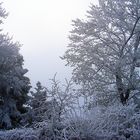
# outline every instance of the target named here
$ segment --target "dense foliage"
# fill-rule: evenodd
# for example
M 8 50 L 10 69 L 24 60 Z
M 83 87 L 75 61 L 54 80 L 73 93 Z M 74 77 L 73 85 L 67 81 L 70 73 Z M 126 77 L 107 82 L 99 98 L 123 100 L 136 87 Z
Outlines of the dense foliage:
M 67 61 L 67 65 L 70 65 L 73 69 L 73 79 L 78 83 L 82 83 L 85 89 L 90 90 L 89 94 L 101 94 L 101 96 L 106 96 L 106 100 L 111 100 L 118 96 L 123 105 L 124 103 L 125 105 L 130 96 L 135 91 L 139 92 L 140 86 L 140 79 L 139 75 L 140 59 L 139 55 L 140 53 L 140 48 L 139 44 L 140 38 L 140 0 L 99 0 L 99 6 L 91 5 L 90 9 L 88 12 L 87 20 L 82 20 L 78 19 L 73 21 L 73 29 L 69 37 L 70 43 L 66 52 L 63 59 Z
M 6 35 L 2 34 L 2 32 L 1 31 L 0 38 L 0 129 L 7 129 L 15 127 L 18 127 L 20 124 L 21 116 L 25 111 L 24 104 L 27 100 L 28 98 L 27 94 L 30 87 L 29 79 L 28 78 L 23 75 L 26 74 L 28 70 L 23 68 L 23 59 L 22 55 L 20 55 L 19 51 L 19 47 L 20 47 L 19 43 L 13 43 L 11 39 Z M 0 17 L 1 19 L 6 17 L 7 15 L 4 9 L 3 10 L 0 4 Z

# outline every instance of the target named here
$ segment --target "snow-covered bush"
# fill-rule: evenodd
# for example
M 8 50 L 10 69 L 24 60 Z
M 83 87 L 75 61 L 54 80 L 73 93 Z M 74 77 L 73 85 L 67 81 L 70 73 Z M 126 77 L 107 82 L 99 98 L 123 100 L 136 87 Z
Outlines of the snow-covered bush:
M 125 140 L 126 138 L 132 140 L 139 140 L 140 136 L 140 112 L 135 112 L 136 105 L 132 104 L 130 105 L 124 106 L 118 103 L 112 106 L 105 108 L 107 107 L 96 107 L 89 111 L 88 111 L 81 116 L 82 115 L 74 115 L 70 117 L 68 121 L 67 128 L 65 128 L 67 136 L 71 138 L 88 139 L 94 139 L 103 140 L 101 139 L 109 140 L 114 139 Z
M 25 128 L 27 129 L 15 129 L 7 131 L 0 131 L 0 140 L 39 140 L 39 131 L 36 131 L 30 128 L 31 129 L 27 128 L 29 129 Z

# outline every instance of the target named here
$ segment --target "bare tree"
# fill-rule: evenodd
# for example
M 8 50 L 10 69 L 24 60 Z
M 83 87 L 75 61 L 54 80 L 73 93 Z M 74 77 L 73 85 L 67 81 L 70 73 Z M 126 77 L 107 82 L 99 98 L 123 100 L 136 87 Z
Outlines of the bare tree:
M 56 73 L 52 80 L 50 80 L 51 82 L 51 86 L 50 88 L 46 88 L 48 96 L 51 100 L 55 101 L 55 108 L 54 106 L 55 110 L 54 110 L 57 114 L 58 119 L 60 122 L 63 116 L 64 118 L 65 113 L 70 110 L 74 108 L 74 107 L 77 102 L 77 97 L 78 97 L 76 93 L 76 89 L 75 91 L 72 80 L 69 80 L 65 79 L 65 84 L 61 85 L 61 83 L 57 80 L 56 79 Z
M 32 123 L 34 124 L 38 124 L 38 122 L 42 122 L 44 121 L 54 123 L 61 122 L 63 118 L 64 120 L 65 113 L 73 108 L 76 102 L 77 96 L 73 87 L 73 82 L 71 81 L 66 80 L 66 84 L 62 85 L 61 85 L 59 81 L 56 80 L 56 74 L 53 79 L 52 77 L 51 82 L 49 87 L 43 87 L 39 81 L 36 85 L 35 91 L 32 91 L 31 94 L 32 95 L 30 100 L 29 104 L 31 107 L 31 111 Z

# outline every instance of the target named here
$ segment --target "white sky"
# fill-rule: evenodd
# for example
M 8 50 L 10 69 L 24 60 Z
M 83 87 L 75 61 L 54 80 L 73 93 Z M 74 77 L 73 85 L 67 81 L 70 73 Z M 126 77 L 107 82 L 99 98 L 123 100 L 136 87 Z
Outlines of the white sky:
M 31 83 L 34 85 L 37 81 L 41 81 L 45 86 L 48 80 L 48 79 L 52 78 L 57 71 L 57 78 L 63 81 L 64 78 L 70 78 L 71 71 L 69 67 L 65 67 L 65 62 L 58 57 L 63 55 L 66 49 L 68 42 L 68 38 L 69 32 L 72 28 L 71 24 L 71 20 L 78 18 L 85 18 L 86 12 L 89 8 L 90 3 L 97 3 L 97 0 L 4 0 L 3 6 L 9 14 L 8 18 L 5 21 L 3 26 L 4 28 L 4 33 L 8 32 L 10 36 L 13 36 L 14 41 L 19 41 L 22 45 L 21 52 L 24 58 L 25 62 L 25 66 L 29 71 L 27 75 L 31 79 Z

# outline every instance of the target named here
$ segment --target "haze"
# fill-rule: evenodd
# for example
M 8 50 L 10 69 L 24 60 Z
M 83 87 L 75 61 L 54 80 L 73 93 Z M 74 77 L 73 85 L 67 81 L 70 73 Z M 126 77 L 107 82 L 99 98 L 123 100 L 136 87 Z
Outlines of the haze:
M 25 62 L 25 66 L 29 71 L 27 75 L 31 80 L 33 86 L 37 81 L 41 81 L 43 84 L 47 84 L 48 79 L 52 78 L 57 71 L 57 77 L 61 82 L 65 78 L 71 78 L 71 69 L 65 66 L 65 62 L 64 62 L 58 57 L 63 55 L 66 49 L 66 47 L 69 41 L 68 38 L 69 32 L 72 28 L 71 24 L 71 20 L 78 18 L 85 18 L 86 12 L 89 8 L 90 3 L 97 3 L 97 0 L 4 0 L 3 6 L 9 14 L 8 18 L 5 21 L 3 26 L 5 34 L 7 31 L 11 37 L 12 35 L 14 41 L 19 41 L 22 45 L 21 52 L 24 58 Z

